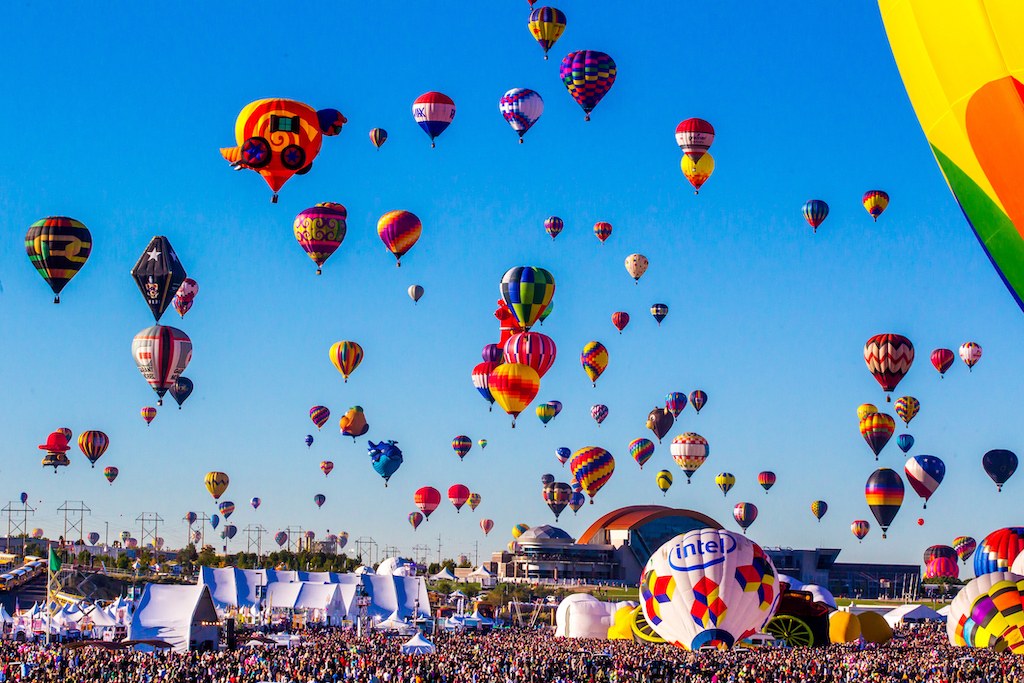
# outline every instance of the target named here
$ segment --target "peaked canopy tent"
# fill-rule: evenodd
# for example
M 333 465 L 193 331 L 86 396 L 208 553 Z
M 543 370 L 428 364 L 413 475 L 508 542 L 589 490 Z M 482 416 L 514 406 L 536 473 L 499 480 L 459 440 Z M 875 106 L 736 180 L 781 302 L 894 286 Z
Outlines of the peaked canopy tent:
M 884 615 L 884 619 L 891 627 L 901 623 L 912 623 L 942 621 L 945 617 L 929 607 L 922 605 L 906 604 L 893 609 Z
M 434 654 L 436 651 L 436 647 L 419 633 L 416 633 L 411 639 L 401 646 L 400 650 L 402 654 Z
M 495 577 L 492 573 L 482 566 L 480 566 L 468 575 L 467 579 L 471 580 L 475 579 L 480 583 L 483 588 L 490 588 L 496 585 L 497 582 Z
M 447 566 L 443 567 L 441 571 L 429 577 L 430 581 L 438 581 L 443 580 L 452 581 L 456 581 L 457 577 L 449 570 Z
M 313 617 L 318 621 L 325 622 L 329 619 L 332 624 L 338 624 L 343 619 L 357 615 L 358 609 L 355 603 L 355 587 L 345 586 L 351 590 L 347 592 L 348 600 L 340 584 L 328 584 L 308 582 L 285 583 L 277 582 L 269 585 L 266 605 L 272 609 L 287 609 L 313 612 Z
M 133 617 L 129 631 L 129 640 L 159 640 L 171 644 L 176 652 L 185 652 L 191 649 L 207 649 L 215 651 L 219 649 L 219 622 L 215 605 L 208 586 L 203 584 L 191 585 L 173 585 L 147 584 Z

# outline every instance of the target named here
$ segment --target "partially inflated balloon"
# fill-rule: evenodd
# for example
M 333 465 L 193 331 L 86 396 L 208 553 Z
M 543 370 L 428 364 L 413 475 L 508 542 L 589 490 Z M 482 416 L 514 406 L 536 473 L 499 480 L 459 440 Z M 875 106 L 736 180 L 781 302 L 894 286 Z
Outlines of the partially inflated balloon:
M 1014 474 L 1018 464 L 1017 456 L 1011 451 L 1002 449 L 995 449 L 985 453 L 983 457 L 983 468 L 997 486 L 997 492 L 1001 492 L 1002 485 Z
M 363 358 L 363 348 L 358 344 L 351 341 L 342 341 L 334 343 L 329 351 L 329 356 L 332 363 L 343 376 L 345 383 L 350 375 L 359 365 Z
M 207 474 L 204 480 L 206 487 L 215 500 L 219 498 L 227 490 L 230 480 L 226 473 L 213 471 Z
M 398 210 L 385 213 L 378 221 L 377 230 L 380 238 L 388 250 L 396 256 L 396 265 L 400 267 L 400 260 L 414 245 L 418 240 L 422 231 L 422 225 L 418 217 L 409 211 Z
M 931 354 L 930 360 L 935 368 L 940 374 L 940 378 L 944 377 L 944 373 L 951 367 L 955 359 L 953 351 L 948 349 L 936 349 Z
M 600 447 L 590 446 L 581 449 L 574 453 L 570 465 L 573 474 L 579 481 L 590 498 L 591 505 L 596 494 L 610 479 L 615 469 L 615 462 L 612 454 Z
M 672 415 L 668 410 L 661 408 L 656 408 L 649 413 L 646 424 L 647 428 L 652 430 L 657 437 L 660 443 L 662 439 L 669 431 L 674 423 L 674 419 Z
M 886 208 L 889 202 L 889 197 L 884 191 L 876 190 L 872 190 L 865 193 L 862 198 L 862 202 L 866 210 L 873 218 L 877 223 L 877 219 Z
M 555 289 L 555 282 L 551 273 L 544 269 L 526 266 L 510 268 L 502 277 L 500 284 L 500 290 L 502 298 L 518 324 L 524 331 L 528 331 L 538 320 L 541 314 L 552 300 Z
M 563 59 L 560 68 L 560 74 L 563 82 L 570 94 L 585 112 L 585 120 L 590 121 L 590 113 L 614 84 L 617 71 L 614 60 L 605 53 L 587 50 L 570 53 Z
M 715 167 L 714 158 L 707 153 L 701 156 L 699 160 L 695 162 L 688 156 L 684 156 L 681 161 L 681 168 L 684 175 L 695 189 L 695 194 L 699 194 L 699 190 L 705 182 L 709 179 L 713 172 Z
M 828 204 L 821 200 L 813 199 L 806 202 L 803 207 L 802 212 L 805 219 L 812 227 L 815 233 L 817 229 L 827 216 L 829 212 Z
M 647 258 L 641 254 L 631 254 L 625 258 L 625 267 L 629 275 L 634 278 L 636 285 L 638 281 L 647 270 L 649 263 Z
M 870 475 L 865 486 L 865 497 L 868 505 L 883 531 L 883 539 L 886 538 L 886 532 L 901 507 L 904 496 L 904 484 L 898 473 L 888 468 L 880 468 Z
M 382 146 L 387 139 L 388 135 L 385 129 L 379 128 L 374 128 L 369 132 L 369 136 L 373 145 L 378 149 Z
M 293 223 L 294 236 L 304 250 L 317 265 L 317 275 L 321 274 L 321 268 L 325 261 L 334 253 L 344 240 L 347 232 L 347 210 L 341 203 L 325 202 L 299 213 Z
M 686 474 L 688 485 L 693 474 L 704 462 L 708 458 L 710 451 L 709 443 L 705 438 L 696 433 L 688 432 L 674 438 L 670 446 L 671 453 L 676 463 Z
M 492 371 L 488 379 L 488 387 L 493 398 L 512 418 L 512 425 L 514 429 L 516 417 L 534 400 L 539 390 L 540 384 L 540 378 L 536 371 L 530 366 L 518 363 L 507 363 L 499 366 Z
M 505 119 L 519 136 L 519 142 L 523 143 L 523 136 L 539 119 L 544 109 L 544 104 L 540 95 L 533 90 L 521 88 L 513 88 L 506 92 L 499 101 L 499 109 Z
M 85 225 L 73 218 L 53 216 L 37 221 L 31 225 L 25 237 L 25 248 L 30 261 L 55 294 L 54 303 L 60 303 L 60 293 L 66 285 L 78 272 L 88 260 L 92 247 L 92 237 Z
M 600 342 L 592 341 L 585 345 L 580 357 L 581 363 L 585 371 L 592 381 L 594 387 L 596 387 L 596 381 L 601 375 L 606 368 L 609 360 L 607 350 Z
M 665 495 L 673 483 L 673 476 L 669 470 L 660 470 L 656 476 L 656 484 L 663 493 Z
M 918 455 L 908 459 L 905 465 L 905 473 L 910 484 L 917 494 L 925 500 L 924 507 L 926 509 L 928 500 L 942 482 L 945 474 L 945 465 L 940 458 L 929 455 Z
M 653 442 L 645 438 L 632 440 L 629 445 L 629 450 L 630 454 L 642 469 L 644 464 L 652 457 L 655 448 Z
M 553 46 L 565 30 L 566 24 L 566 16 L 559 10 L 552 7 L 540 7 L 532 10 L 528 22 L 528 28 L 544 51 L 544 59 L 547 59 L 548 50 Z M 531 6 L 537 0 L 530 0 Z
M 910 368 L 914 359 L 914 348 L 910 340 L 900 335 L 892 334 L 880 334 L 869 339 L 866 343 L 864 349 L 864 358 L 869 370 L 882 387 L 885 392 L 892 392 Z M 887 396 L 887 401 L 892 400 Z

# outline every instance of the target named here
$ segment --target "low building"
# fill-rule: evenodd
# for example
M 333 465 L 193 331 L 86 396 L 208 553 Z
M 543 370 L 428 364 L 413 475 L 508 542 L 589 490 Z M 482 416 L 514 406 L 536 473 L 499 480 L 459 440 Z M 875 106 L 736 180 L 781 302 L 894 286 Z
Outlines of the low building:
M 833 595 L 858 599 L 873 599 L 881 597 L 898 597 L 914 593 L 920 585 L 920 567 L 916 565 L 862 563 L 839 563 L 835 561 L 842 550 L 829 548 L 799 549 L 777 547 L 764 549 L 780 573 L 790 576 L 806 584 L 814 584 L 826 587 Z

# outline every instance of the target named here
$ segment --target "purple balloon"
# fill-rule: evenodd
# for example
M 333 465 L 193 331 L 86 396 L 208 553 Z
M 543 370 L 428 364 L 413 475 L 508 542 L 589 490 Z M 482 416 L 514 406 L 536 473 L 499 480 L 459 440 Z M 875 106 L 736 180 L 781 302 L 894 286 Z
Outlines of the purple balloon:
M 500 346 L 492 343 L 493 344 L 488 344 L 483 348 L 482 355 L 484 362 L 496 362 L 500 363 L 504 362 L 504 353 Z

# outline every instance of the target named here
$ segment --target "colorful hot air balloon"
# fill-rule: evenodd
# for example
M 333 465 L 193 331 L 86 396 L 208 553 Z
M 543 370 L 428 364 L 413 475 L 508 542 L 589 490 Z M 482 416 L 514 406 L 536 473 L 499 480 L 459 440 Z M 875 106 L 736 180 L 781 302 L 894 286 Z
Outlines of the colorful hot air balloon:
M 763 471 L 758 474 L 758 482 L 765 490 L 767 495 L 768 490 L 776 483 L 776 475 L 770 471 Z
M 642 470 L 644 464 L 651 458 L 654 452 L 654 444 L 649 439 L 643 438 L 632 440 L 629 445 L 629 452 Z
M 945 472 L 945 465 L 940 458 L 929 455 L 917 455 L 908 459 L 905 465 L 905 472 L 908 481 L 917 494 L 924 499 L 923 508 L 927 508 L 927 502 L 944 478 Z
M 484 346 L 481 354 L 484 362 L 493 362 L 499 364 L 505 362 L 504 353 L 502 349 L 502 345 L 490 343 Z
M 309 410 L 310 418 L 318 428 L 318 430 L 329 420 L 330 414 L 329 409 L 323 406 L 315 406 Z
M 646 423 L 646 427 L 654 432 L 660 443 L 662 439 L 669 431 L 674 423 L 674 419 L 672 415 L 668 410 L 661 408 L 656 408 L 650 412 Z
M 873 218 L 875 222 L 888 205 L 889 201 L 889 197 L 884 191 L 876 190 L 872 190 L 865 193 L 862 198 L 862 202 L 865 208 Z
M 569 448 L 564 447 L 560 447 L 556 449 L 556 457 L 563 466 L 569 460 L 571 456 L 571 452 Z
M 743 533 L 746 534 L 746 530 L 756 519 L 758 511 L 755 505 L 751 503 L 739 503 L 734 507 L 733 514 L 734 518 L 743 530 Z
M 548 235 L 554 240 L 561 232 L 564 226 L 564 221 L 560 218 L 556 216 L 552 216 L 545 220 L 544 227 Z
M 141 409 L 140 413 L 143 418 L 148 425 L 154 420 L 157 414 L 157 408 L 149 406 Z
M 112 484 L 117 477 L 119 473 L 119 471 L 117 467 L 110 466 L 103 469 L 103 473 L 104 477 Z
M 595 494 L 610 480 L 615 468 L 615 462 L 612 454 L 602 448 L 591 446 L 580 449 L 574 453 L 570 465 L 571 471 L 583 486 L 583 490 L 589 495 L 591 505 Z
M 358 367 L 362 360 L 364 355 L 362 347 L 357 343 L 350 341 L 342 341 L 334 343 L 329 351 L 329 356 L 332 363 L 335 367 L 343 376 L 345 383 L 352 372 Z
M 812 514 L 819 520 L 827 513 L 828 507 L 827 502 L 819 500 L 812 502 L 811 507 Z
M 814 233 L 827 216 L 829 212 L 829 208 L 826 202 L 817 199 L 808 200 L 803 206 L 802 211 L 804 219 L 813 227 Z
M 985 453 L 983 457 L 983 468 L 997 486 L 997 492 L 1001 492 L 1002 485 L 1014 474 L 1018 464 L 1017 456 L 1009 450 L 995 449 Z
M 521 523 L 514 526 L 512 531 L 512 535 L 514 539 L 518 539 L 522 534 L 529 530 L 529 525 Z
M 713 126 L 708 122 L 698 118 L 691 118 L 681 122 L 675 130 L 675 139 L 680 148 L 687 157 L 696 162 L 708 151 L 715 138 L 715 132 Z
M 419 299 L 423 296 L 424 290 L 422 286 L 416 285 L 412 285 L 407 290 L 408 294 L 415 304 L 417 304 Z
M 482 496 L 477 493 L 472 493 L 467 500 L 467 503 L 474 512 L 482 500 Z
M 352 437 L 354 443 L 356 438 L 365 434 L 369 428 L 362 407 L 357 405 L 350 408 L 339 420 L 340 431 L 342 435 Z
M 616 78 L 616 65 L 610 56 L 601 52 L 587 50 L 569 53 L 562 61 L 560 68 L 560 74 L 563 82 L 571 95 L 585 112 L 585 121 L 589 121 L 591 112 L 611 88 Z
M 699 434 L 688 432 L 674 438 L 670 446 L 671 453 L 676 463 L 686 474 L 688 485 L 693 474 L 704 462 L 708 458 L 710 450 L 707 440 Z
M 506 363 L 519 363 L 530 366 L 542 378 L 554 363 L 557 353 L 556 345 L 550 337 L 536 332 L 522 332 L 511 335 L 504 343 L 503 352 Z
M 598 423 L 598 427 L 604 421 L 607 416 L 609 411 L 607 406 L 598 404 L 591 407 L 591 416 Z
M 551 301 L 555 290 L 555 282 L 551 273 L 543 269 L 526 266 L 510 268 L 502 277 L 500 287 L 502 299 L 523 331 L 528 331 L 537 321 L 541 313 Z
M 672 414 L 673 418 L 678 418 L 679 414 L 684 410 L 687 404 L 687 397 L 685 393 L 679 392 L 672 392 L 667 395 L 666 400 L 666 407 Z
M 424 515 L 425 519 L 429 520 L 429 516 L 439 505 L 441 501 L 441 494 L 436 488 L 429 487 L 423 487 L 417 490 L 414 495 L 414 502 L 416 506 Z
M 288 533 L 280 531 L 275 534 L 274 539 L 280 548 L 288 541 Z
M 699 194 L 699 190 L 712 174 L 715 167 L 714 159 L 708 152 L 700 157 L 698 161 L 694 162 L 690 157 L 684 156 L 681 161 L 681 169 L 685 177 L 695 189 L 695 195 Z
M 859 420 L 863 420 L 867 416 L 878 412 L 877 408 L 872 404 L 863 404 L 857 408 L 857 415 Z
M 486 439 L 480 439 L 479 441 L 478 439 L 478 444 L 481 449 L 481 450 L 485 449 L 488 443 Z
M 312 435 L 306 435 L 304 439 L 304 441 L 307 446 L 307 448 L 311 447 L 314 441 L 314 439 Z
M 689 400 L 690 403 L 694 408 L 698 415 L 700 411 L 704 406 L 709 398 L 706 393 L 700 390 L 696 390 L 690 393 Z
M 535 411 L 539 419 L 546 425 L 555 415 L 554 407 L 546 403 L 537 406 Z
M 913 447 L 914 441 L 914 437 L 909 434 L 902 434 L 897 437 L 897 445 L 905 455 Z
M 931 361 L 936 370 L 940 373 L 940 378 L 944 378 L 944 373 L 950 368 L 954 361 L 955 357 L 953 351 L 948 349 L 935 349 L 931 354 Z
M 89 545 L 97 545 L 101 535 L 97 532 L 90 532 L 88 535 Z
M 547 52 L 557 41 L 564 31 L 566 26 L 566 19 L 564 14 L 558 9 L 551 7 L 540 7 L 532 10 L 529 18 L 528 27 L 532 34 L 544 51 L 544 60 L 548 59 Z M 530 0 L 531 7 L 536 0 Z
M 895 422 L 891 416 L 883 413 L 873 413 L 861 420 L 860 427 L 862 435 L 874 454 L 877 462 L 879 453 L 889 441 L 895 429 Z
M 667 470 L 660 470 L 656 476 L 656 484 L 661 491 L 666 495 L 673 482 L 673 475 Z
M 317 275 L 321 274 L 321 267 L 343 242 L 347 232 L 347 210 L 341 203 L 325 202 L 316 205 L 299 213 L 293 221 L 293 230 L 295 238 L 303 249 L 317 265 Z
M 596 381 L 601 375 L 606 368 L 608 363 L 608 354 L 606 349 L 600 342 L 592 341 L 585 345 L 580 357 L 581 363 L 585 371 L 592 381 L 594 387 L 596 387 Z
M 864 520 L 856 520 L 851 525 L 851 531 L 860 541 L 870 532 L 870 525 L 868 521 Z
M 230 479 L 226 473 L 213 471 L 206 475 L 204 480 L 206 487 L 215 500 L 219 499 L 221 495 L 225 492 L 228 487 Z
M 452 485 L 448 490 L 448 496 L 449 500 L 456 508 L 457 512 L 461 512 L 461 507 L 467 502 L 471 493 L 468 487 L 461 484 Z
M 31 224 L 25 238 L 25 248 L 30 261 L 55 294 L 54 303 L 60 303 L 60 293 L 66 285 L 78 272 L 88 260 L 92 247 L 92 237 L 85 225 L 74 219 L 67 217 L 50 216 Z
M 494 526 L 493 520 L 489 519 L 482 519 L 479 523 L 480 528 L 484 531 L 486 537 Z
M 552 312 L 554 303 L 552 300 L 540 315 L 538 320 L 543 327 L 543 323 Z
M 471 449 L 472 445 L 472 440 L 463 435 L 453 438 L 452 446 L 459 457 L 461 461 Z
M 175 297 L 186 279 L 186 273 L 168 239 L 163 236 L 154 236 L 130 272 L 152 313 L 157 323 Z
M 997 530 L 986 536 L 978 546 L 974 558 L 974 570 L 977 577 L 996 572 L 1005 572 L 1009 571 L 1018 555 L 1024 550 L 1024 528 L 1018 527 L 1010 527 Z
M 726 496 L 729 490 L 734 486 L 736 479 L 734 475 L 727 472 L 717 474 L 715 478 L 715 483 L 722 491 L 724 496 Z
M 424 94 L 415 100 L 412 108 L 414 119 L 431 139 L 431 147 L 435 147 L 434 139 L 446 129 L 454 118 L 456 110 L 454 102 L 447 96 L 441 93 L 432 91 Z
M 560 514 L 569 503 L 572 493 L 572 489 L 568 484 L 557 482 L 553 482 L 544 486 L 543 493 L 543 499 L 555 516 L 556 523 Z
M 892 392 L 910 368 L 914 359 L 914 348 L 912 343 L 905 337 L 893 334 L 879 334 L 869 339 L 864 348 L 864 358 L 869 370 L 882 387 L 885 392 Z M 888 395 L 886 399 L 888 403 L 891 399 Z
M 194 512 L 189 512 L 185 515 L 185 519 L 190 526 L 196 522 L 198 518 L 197 514 Z
M 385 487 L 387 487 L 389 479 L 400 467 L 404 460 L 403 453 L 397 446 L 397 441 L 389 440 L 375 444 L 368 440 L 368 455 L 371 459 L 373 468 L 385 481 Z
M 176 294 L 172 301 L 172 304 L 179 316 L 183 319 L 184 315 L 190 310 L 194 303 L 194 299 L 185 299 Z
M 385 247 L 396 256 L 396 266 L 401 267 L 400 259 L 417 243 L 422 231 L 422 225 L 419 218 L 410 212 L 402 210 L 395 210 L 382 215 L 378 221 L 377 232 Z
M 475 366 L 471 374 L 471 379 L 475 387 L 483 397 L 492 407 L 495 400 L 490 390 L 489 380 L 491 372 L 500 366 L 500 363 L 494 362 L 483 362 Z
M 327 477 L 334 468 L 334 462 L 325 460 L 320 463 L 320 468 L 324 473 Z
M 573 510 L 574 514 L 581 508 L 586 501 L 585 497 L 581 491 L 575 491 L 570 498 L 569 507 Z
M 250 501 L 250 503 L 254 510 L 258 509 L 261 503 L 261 499 L 258 497 L 253 497 Z
M 180 375 L 169 390 L 169 392 L 178 405 L 180 410 L 184 402 L 193 392 L 194 386 L 191 380 Z
M 944 545 L 934 545 L 927 548 L 923 554 L 923 564 L 927 565 L 933 560 L 939 558 L 943 558 L 951 560 L 955 562 L 957 559 L 956 551 L 952 547 Z
M 901 507 L 904 496 L 904 487 L 902 479 L 897 472 L 888 468 L 881 468 L 870 474 L 865 487 L 865 496 L 868 505 L 883 531 L 882 539 L 885 539 L 887 530 Z
M 523 141 L 523 136 L 539 119 L 544 109 L 544 104 L 540 95 L 533 90 L 521 88 L 514 88 L 507 91 L 501 98 L 499 102 L 499 109 L 505 119 L 518 134 L 520 145 Z
M 519 363 L 508 363 L 497 366 L 491 373 L 488 379 L 488 387 L 493 398 L 512 418 L 512 427 L 515 428 L 515 421 L 518 416 L 534 399 L 539 391 L 540 383 L 540 377 L 532 367 Z
M 553 408 L 555 417 L 561 412 L 562 408 L 562 403 L 558 401 L 550 401 L 546 403 Z
M 605 222 L 599 222 L 594 224 L 594 233 L 603 244 L 612 233 L 612 224 Z
M 198 293 L 199 289 L 198 283 L 192 278 L 186 277 L 182 281 L 174 297 L 173 304 L 175 308 L 182 318 L 186 312 L 190 309 L 193 301 Z
M 659 303 L 651 306 L 651 314 L 656 320 L 659 327 L 664 318 L 667 316 L 669 310 L 667 305 Z
M 547 473 L 541 476 L 541 482 L 542 486 L 546 486 L 555 482 L 555 478 L 551 473 Z
M 314 501 L 318 507 L 322 507 L 326 500 L 325 494 L 316 494 L 314 497 Z
M 636 284 L 646 271 L 649 264 L 648 259 L 644 256 L 638 253 L 627 256 L 625 260 L 625 267 L 629 275 L 634 278 Z
M 218 509 L 223 516 L 226 521 L 234 511 L 235 507 L 234 503 L 229 501 L 223 501 L 218 504 Z
M 374 128 L 369 132 L 369 136 L 373 145 L 378 149 L 384 144 L 388 136 L 386 130 L 379 128 Z
M 413 512 L 408 515 L 408 522 L 412 525 L 414 532 L 423 521 L 424 517 L 420 512 Z
M 943 557 L 941 558 L 935 558 L 926 564 L 925 578 L 950 578 L 957 579 L 959 575 L 959 568 L 955 560 Z
M 132 354 L 138 368 L 159 398 L 157 405 L 161 405 L 164 394 L 172 387 L 191 359 L 192 353 L 192 342 L 185 333 L 173 327 L 157 325 L 142 330 L 134 338 L 131 345 Z
M 613 324 L 620 333 L 628 325 L 630 318 L 627 312 L 614 312 L 611 317 Z
M 974 552 L 977 546 L 975 539 L 966 536 L 962 536 L 954 539 L 952 546 L 956 552 L 960 560 L 966 565 L 966 562 Z
M 94 467 L 97 460 L 102 456 L 109 446 L 109 438 L 103 431 L 86 431 L 81 434 L 78 439 L 78 444 L 80 449 Z
M 961 345 L 959 350 L 959 354 L 964 363 L 968 366 L 970 373 L 973 367 L 980 359 L 982 355 L 982 348 L 977 344 L 973 342 L 968 342 Z

